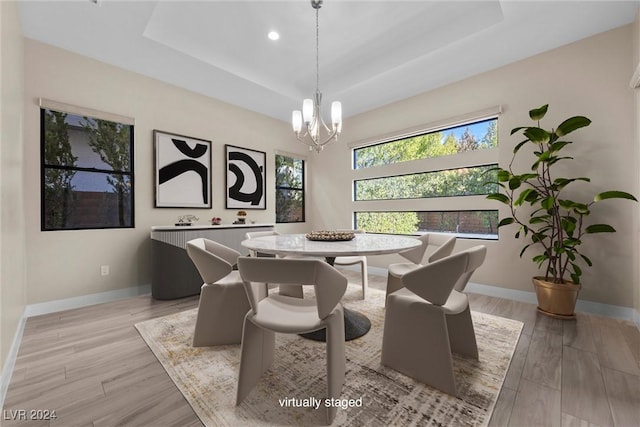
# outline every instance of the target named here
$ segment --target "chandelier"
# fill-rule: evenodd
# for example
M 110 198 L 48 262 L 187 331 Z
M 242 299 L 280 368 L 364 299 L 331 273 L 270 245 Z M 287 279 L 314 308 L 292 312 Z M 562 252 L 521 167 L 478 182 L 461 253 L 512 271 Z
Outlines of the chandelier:
M 322 95 L 319 89 L 319 35 L 318 12 L 323 3 L 323 0 L 311 0 L 311 6 L 316 10 L 316 90 L 314 99 L 303 99 L 302 111 L 298 110 L 293 111 L 292 118 L 293 129 L 298 140 L 309 146 L 309 150 L 322 151 L 325 145 L 337 140 L 342 128 L 342 110 L 341 103 L 337 101 L 332 102 L 331 107 L 331 128 L 326 124 L 321 114 L 321 107 Z

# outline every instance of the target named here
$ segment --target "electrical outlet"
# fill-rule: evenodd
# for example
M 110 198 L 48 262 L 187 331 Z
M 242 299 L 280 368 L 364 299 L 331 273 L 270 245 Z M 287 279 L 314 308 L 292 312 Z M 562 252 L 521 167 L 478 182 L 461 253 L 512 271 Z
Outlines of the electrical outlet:
M 102 276 L 106 276 L 109 275 L 109 265 L 102 265 L 101 268 L 101 274 Z

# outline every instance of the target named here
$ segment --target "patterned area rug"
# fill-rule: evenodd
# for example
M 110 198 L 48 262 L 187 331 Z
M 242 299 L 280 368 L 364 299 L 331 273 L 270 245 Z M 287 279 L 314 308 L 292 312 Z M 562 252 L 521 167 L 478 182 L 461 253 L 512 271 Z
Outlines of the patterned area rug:
M 365 314 L 371 319 L 372 329 L 364 336 L 346 343 L 347 371 L 339 409 L 333 425 L 357 426 L 372 425 L 396 426 L 421 425 L 486 426 L 489 421 L 523 326 L 521 322 L 480 313 L 472 312 L 479 349 L 479 361 L 456 357 L 454 365 L 458 397 L 448 395 L 381 365 L 380 358 L 384 317 L 384 292 L 372 288 L 366 301 L 359 300 L 361 290 L 356 286 L 350 286 L 342 302 L 347 307 Z M 240 406 L 235 407 L 236 385 L 240 351 L 240 345 L 197 348 L 191 346 L 196 310 L 192 310 L 136 324 L 138 330 L 174 382 L 206 426 L 307 425 L 322 425 L 324 421 L 324 407 L 317 410 L 308 406 L 326 397 L 326 383 L 325 344 L 290 335 L 277 335 L 275 362 Z

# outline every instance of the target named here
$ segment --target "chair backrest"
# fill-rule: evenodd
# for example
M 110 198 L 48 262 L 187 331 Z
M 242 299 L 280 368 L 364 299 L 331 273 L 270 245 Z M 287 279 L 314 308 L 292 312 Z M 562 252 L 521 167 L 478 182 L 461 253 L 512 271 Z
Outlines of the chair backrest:
M 187 253 L 193 262 L 205 283 L 213 283 L 228 275 L 233 270 L 233 266 L 237 261 L 241 254 L 233 249 L 211 240 L 203 238 L 198 238 L 186 242 L 186 249 Z
M 243 280 L 250 304 L 254 314 L 258 313 L 258 296 L 255 290 L 257 285 L 268 283 L 310 285 L 314 285 L 318 315 L 321 320 L 327 317 L 339 303 L 347 288 L 347 279 L 336 269 L 323 261 L 315 259 L 256 258 L 243 256 L 238 259 L 238 269 Z
M 454 288 L 460 287 L 459 291 L 463 290 L 474 271 L 483 264 L 486 254 L 486 246 L 480 245 L 443 258 L 418 268 L 403 275 L 401 279 L 404 286 L 409 290 L 435 305 L 443 305 L 446 301 Z
M 422 244 L 415 248 L 400 253 L 400 255 L 415 264 L 422 264 L 422 261 L 425 256 L 425 253 L 428 253 L 428 262 L 432 262 L 442 258 L 451 254 L 455 245 L 456 239 L 455 235 L 432 233 L 426 233 L 418 237 Z
M 451 234 L 429 233 L 426 254 L 429 263 L 436 261 L 450 255 L 453 251 L 456 241 L 456 236 Z
M 246 239 L 259 238 L 257 237 L 272 236 L 281 234 L 274 230 L 270 230 L 268 231 L 247 232 L 245 235 Z M 266 257 L 274 257 L 274 255 L 255 251 L 256 250 L 249 250 L 250 255 L 253 257 L 263 256 Z

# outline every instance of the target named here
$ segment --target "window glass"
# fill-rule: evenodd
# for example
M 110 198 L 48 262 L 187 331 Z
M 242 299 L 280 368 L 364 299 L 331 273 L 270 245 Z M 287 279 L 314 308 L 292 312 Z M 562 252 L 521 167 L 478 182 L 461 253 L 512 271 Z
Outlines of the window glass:
M 497 184 L 485 185 L 489 181 L 496 180 L 496 171 L 490 170 L 498 165 L 492 165 L 405 175 L 361 180 L 354 181 L 354 188 L 355 200 L 379 200 L 424 198 L 475 195 L 482 195 L 497 191 Z
M 460 237 L 470 238 L 497 239 L 498 210 L 485 210 L 478 197 L 468 197 L 488 194 L 497 191 L 497 185 L 487 183 L 496 182 L 497 150 L 490 151 L 491 164 L 485 164 L 488 155 L 479 151 L 498 147 L 498 119 L 494 117 L 447 128 L 441 128 L 421 134 L 359 148 L 353 150 L 354 179 L 353 184 L 354 227 L 370 232 L 404 234 L 418 234 L 426 232 L 437 232 L 454 233 Z M 469 166 L 452 169 L 435 168 L 433 161 L 412 164 L 412 172 L 416 170 L 416 165 L 427 165 L 420 172 L 397 176 L 398 167 L 389 168 L 383 166 L 409 161 L 415 161 L 443 156 L 459 156 L 463 161 L 454 160 L 455 165 L 464 164 Z M 415 200 L 409 208 L 403 200 L 430 199 L 437 198 L 438 211 L 429 210 L 407 211 L 417 205 Z M 386 210 L 372 209 L 372 201 L 382 202 Z M 465 198 L 464 209 L 460 210 L 460 198 Z M 360 170 L 373 167 L 379 167 L 368 171 Z M 394 175 L 388 173 L 392 170 Z
M 409 161 L 457 154 L 457 153 L 497 147 L 498 142 L 497 135 L 497 118 L 484 120 L 401 139 L 360 148 L 354 150 L 354 169 L 358 169 Z
M 133 126 L 120 123 L 45 109 L 41 109 L 42 191 L 42 230 L 86 229 L 91 228 L 122 228 L 134 226 L 133 200 Z
M 304 173 L 305 169 L 303 160 L 281 155 L 276 155 L 276 223 L 305 222 L 305 210 Z
M 475 210 L 473 211 L 421 211 L 399 212 L 356 212 L 354 219 L 357 228 L 373 233 L 414 234 L 428 232 L 437 232 L 454 233 L 460 237 L 469 238 L 497 239 L 498 210 Z

